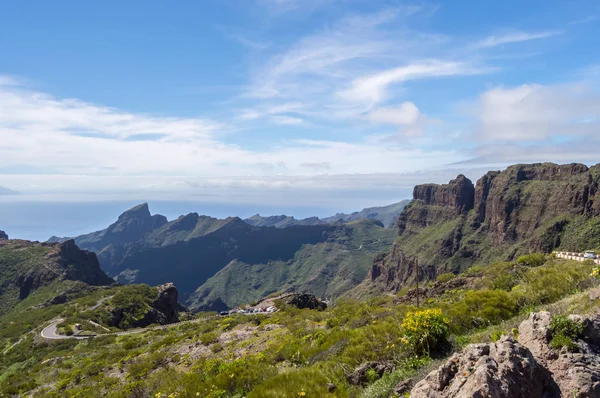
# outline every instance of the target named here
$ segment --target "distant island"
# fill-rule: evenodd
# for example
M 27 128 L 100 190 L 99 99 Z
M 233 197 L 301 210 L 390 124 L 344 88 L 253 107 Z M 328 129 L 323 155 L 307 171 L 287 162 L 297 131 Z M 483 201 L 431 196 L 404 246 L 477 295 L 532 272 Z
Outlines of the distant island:
M 10 189 L 2 186 L 0 186 L 0 195 L 19 195 L 20 193 L 16 191 Z

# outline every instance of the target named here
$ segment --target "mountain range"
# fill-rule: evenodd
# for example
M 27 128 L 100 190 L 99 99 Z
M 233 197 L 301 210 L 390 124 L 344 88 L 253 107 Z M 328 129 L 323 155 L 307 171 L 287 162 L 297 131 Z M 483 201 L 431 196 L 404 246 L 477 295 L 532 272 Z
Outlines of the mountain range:
M 258 215 L 244 221 L 236 217 L 218 219 L 191 213 L 170 221 L 164 216 L 151 214 L 147 204 L 138 205 L 120 215 L 117 221 L 103 230 L 75 237 L 74 240 L 79 247 L 96 253 L 104 271 L 120 283 L 144 283 L 152 285 L 173 282 L 178 286 L 181 296 L 193 310 L 219 310 L 243 304 L 280 290 L 307 290 L 323 296 L 337 296 L 358 285 L 366 276 L 375 254 L 388 249 L 396 233 L 394 229 L 386 228 L 382 222 L 397 218 L 406 201 L 389 206 L 368 209 L 348 215 L 341 214 L 322 220 L 316 219 L 296 220 L 292 217 L 280 216 L 262 218 Z M 49 242 L 62 242 L 69 238 L 51 237 Z
M 323 297 L 361 297 L 396 291 L 415 282 L 418 268 L 420 280 L 434 280 L 442 273 L 458 274 L 473 266 L 516 259 L 520 255 L 539 251 L 547 253 L 555 249 L 578 251 L 600 248 L 600 165 L 565 164 L 542 163 L 510 166 L 503 171 L 490 171 L 474 183 L 463 175 L 445 184 L 424 184 L 415 186 L 412 201 L 320 219 L 316 217 L 302 220 L 284 216 L 217 219 L 192 213 L 170 221 L 164 216 L 151 214 L 147 204 L 141 204 L 125 212 L 106 229 L 74 238 L 79 247 L 96 253 L 103 270 L 118 282 L 157 285 L 172 281 L 177 285 L 186 304 L 193 310 L 220 310 L 247 303 L 278 291 L 309 291 Z M 397 228 L 385 228 L 391 221 L 395 219 Z M 61 242 L 67 239 L 53 237 L 50 241 Z
M 398 216 L 409 202 L 409 200 L 404 200 L 400 202 L 385 206 L 366 208 L 358 212 L 354 212 L 349 214 L 339 213 L 333 216 L 320 219 L 317 217 L 312 217 L 298 220 L 293 217 L 284 215 L 270 216 L 264 217 L 257 214 L 244 220 L 246 222 L 254 226 L 273 226 L 277 228 L 283 228 L 298 225 L 317 225 L 348 222 L 363 219 L 371 219 L 380 221 L 386 228 L 396 228 Z
M 435 280 L 437 275 L 450 272 L 456 274 L 476 265 L 484 266 L 499 261 L 508 261 L 532 252 L 549 253 L 556 249 L 575 252 L 600 248 L 600 164 L 591 167 L 581 164 L 566 164 L 540 163 L 513 165 L 502 171 L 489 171 L 474 184 L 462 174 L 447 184 L 425 184 L 414 187 L 413 199 L 399 217 L 397 238 L 388 254 L 377 256 L 367 278 L 354 292 L 355 297 L 369 293 L 375 295 L 385 292 L 394 292 L 415 281 L 418 266 L 420 279 Z

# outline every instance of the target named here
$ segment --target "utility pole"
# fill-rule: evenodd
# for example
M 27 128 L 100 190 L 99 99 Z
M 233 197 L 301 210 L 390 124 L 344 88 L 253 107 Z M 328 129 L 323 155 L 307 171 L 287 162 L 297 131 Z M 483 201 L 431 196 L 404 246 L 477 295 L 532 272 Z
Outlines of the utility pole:
M 416 299 L 417 307 L 419 307 L 419 261 L 418 256 L 415 257 L 416 261 L 415 263 L 416 265 Z

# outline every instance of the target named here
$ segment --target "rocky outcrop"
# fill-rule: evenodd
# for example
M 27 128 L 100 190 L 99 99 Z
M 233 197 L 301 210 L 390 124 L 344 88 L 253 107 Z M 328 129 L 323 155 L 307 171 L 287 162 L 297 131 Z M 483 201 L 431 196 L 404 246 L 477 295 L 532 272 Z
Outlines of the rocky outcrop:
M 100 268 L 96 255 L 80 249 L 71 240 L 64 243 L 44 243 L 21 240 L 0 240 L 0 254 L 2 259 L 0 263 L 0 299 L 7 303 L 15 303 L 28 297 L 39 289 L 53 283 L 58 284 L 63 281 L 74 281 L 81 282 L 77 290 L 85 289 L 85 287 L 110 285 L 114 283 Z M 74 294 L 66 292 L 63 298 L 56 298 L 64 301 Z
M 418 185 L 414 188 L 413 195 L 413 200 L 418 200 L 427 205 L 433 205 L 454 208 L 459 215 L 465 213 L 472 209 L 474 205 L 474 196 L 475 188 L 472 182 L 463 175 L 459 175 L 458 177 L 447 184 L 442 185 L 432 184 Z
M 349 384 L 354 385 L 362 386 L 366 385 L 373 381 L 369 379 L 369 373 L 374 372 L 378 378 L 382 377 L 386 373 L 390 373 L 394 371 L 395 367 L 394 363 L 390 361 L 370 361 L 372 362 L 367 362 L 360 365 L 351 373 L 346 377 Z
M 591 167 L 581 164 L 565 164 L 541 163 L 514 165 L 503 171 L 491 171 L 479 179 L 475 186 L 462 174 L 446 185 L 427 184 L 414 187 L 413 200 L 400 215 L 398 223 L 398 238 L 389 253 L 384 257 L 376 258 L 362 290 L 371 292 L 394 291 L 415 281 L 417 257 L 421 267 L 421 279 L 430 279 L 443 272 L 460 273 L 474 264 L 513 260 L 520 255 L 538 251 L 549 252 L 557 248 L 572 251 L 581 251 L 597 245 L 596 231 L 600 226 L 600 194 L 598 188 L 600 181 L 600 165 Z
M 504 398 L 521 397 L 600 397 L 600 315 L 570 317 L 573 321 L 580 322 L 584 326 L 582 335 L 576 342 L 578 348 L 577 352 L 569 352 L 565 349 L 559 350 L 549 348 L 551 315 L 547 311 L 533 314 L 519 326 L 518 342 L 511 337 L 503 337 L 496 343 L 470 345 L 417 384 L 410 393 L 412 398 L 479 397 Z
M 5 231 L 0 230 L 0 239 L 7 240 L 9 239 L 8 235 L 4 232 Z
M 311 294 L 301 293 L 292 294 L 292 295 L 285 299 L 285 303 L 293 306 L 300 309 L 325 310 L 327 308 L 327 304 L 323 302 L 315 296 Z
M 179 322 L 179 311 L 187 310 L 178 303 L 178 291 L 173 283 L 166 283 L 155 288 L 157 294 L 155 299 L 151 302 L 147 311 L 141 318 L 134 321 L 129 327 L 138 328 L 146 327 L 154 324 L 165 325 Z M 126 315 L 124 308 L 113 308 L 111 312 L 111 326 L 119 327 Z

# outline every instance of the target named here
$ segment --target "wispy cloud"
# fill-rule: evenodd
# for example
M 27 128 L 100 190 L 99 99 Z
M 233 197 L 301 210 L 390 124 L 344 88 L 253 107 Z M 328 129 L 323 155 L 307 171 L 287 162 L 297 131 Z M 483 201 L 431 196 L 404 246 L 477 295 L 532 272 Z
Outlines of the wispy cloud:
M 391 85 L 418 79 L 480 74 L 489 72 L 491 68 L 483 68 L 463 62 L 458 62 L 435 60 L 420 62 L 383 71 L 376 74 L 358 78 L 351 83 L 350 87 L 338 93 L 341 98 L 358 103 L 362 102 L 370 108 L 378 103 L 383 101 L 388 98 L 388 89 Z
M 534 40 L 542 39 L 562 34 L 563 31 L 525 32 L 516 31 L 501 35 L 490 36 L 473 44 L 470 48 L 477 49 L 485 49 L 507 44 L 524 42 Z

